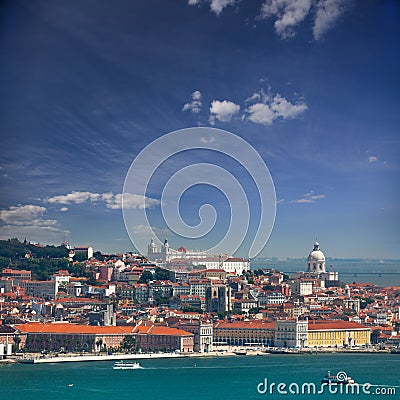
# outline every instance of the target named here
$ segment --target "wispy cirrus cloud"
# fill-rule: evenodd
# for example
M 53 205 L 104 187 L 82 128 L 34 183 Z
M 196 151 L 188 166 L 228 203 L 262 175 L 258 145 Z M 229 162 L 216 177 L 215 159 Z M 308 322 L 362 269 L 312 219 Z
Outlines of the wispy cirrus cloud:
M 326 197 L 324 194 L 320 194 L 318 195 L 314 194 L 314 191 L 311 191 L 303 195 L 303 197 L 299 199 L 293 200 L 289 203 L 297 203 L 301 204 L 308 203 L 314 203 L 318 200 L 324 199 Z
M 59 204 L 63 205 L 68 204 L 80 204 L 88 202 L 95 204 L 103 202 L 108 209 L 121 209 L 123 204 L 125 209 L 137 209 L 150 208 L 160 203 L 159 200 L 148 197 L 130 193 L 118 194 L 113 194 L 112 192 L 100 193 L 96 193 L 84 191 L 71 191 L 73 192 L 63 195 L 58 195 L 44 199 L 44 202 L 51 204 Z

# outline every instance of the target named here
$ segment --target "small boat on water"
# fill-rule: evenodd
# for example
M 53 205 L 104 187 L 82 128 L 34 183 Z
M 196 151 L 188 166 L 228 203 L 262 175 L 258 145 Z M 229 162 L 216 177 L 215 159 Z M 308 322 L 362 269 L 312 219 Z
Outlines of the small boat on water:
M 247 355 L 247 351 L 243 350 L 241 351 L 234 351 L 234 354 L 237 355 Z
M 321 378 L 321 383 L 334 384 L 345 384 L 343 385 L 350 384 L 354 384 L 355 382 L 351 377 L 347 376 L 347 374 L 343 372 L 336 373 L 338 374 L 336 375 L 332 375 L 329 370 L 328 372 L 322 380 Z
M 139 363 L 135 362 L 130 362 L 118 361 L 114 363 L 113 368 L 115 370 L 125 370 L 136 369 L 140 369 L 142 368 Z

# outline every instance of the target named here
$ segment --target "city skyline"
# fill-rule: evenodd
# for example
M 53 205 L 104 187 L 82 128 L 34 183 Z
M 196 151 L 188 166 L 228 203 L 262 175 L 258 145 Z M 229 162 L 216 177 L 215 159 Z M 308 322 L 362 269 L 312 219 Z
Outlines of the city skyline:
M 65 239 L 74 245 L 90 245 L 104 252 L 132 250 L 132 245 L 125 229 L 121 206 L 124 180 L 133 161 L 143 148 L 169 132 L 195 126 L 219 128 L 238 135 L 256 149 L 268 167 L 275 186 L 277 205 L 276 219 L 269 242 L 261 253 L 261 257 L 304 257 L 317 237 L 327 257 L 350 258 L 399 258 L 399 141 L 398 50 L 400 5 L 396 2 L 323 0 L 291 1 L 262 1 L 182 0 L 170 4 L 154 1 L 144 3 L 124 1 L 112 5 L 106 1 L 68 4 L 40 1 L 33 4 L 22 0 L 4 2 L 1 47 L 3 58 L 0 81 L 3 94 L 0 109 L 2 115 L 0 165 L 0 239 L 15 238 L 58 244 Z M 208 245 L 206 237 L 199 245 L 169 233 L 156 211 L 161 201 L 160 192 L 167 172 L 205 159 L 226 166 L 244 180 L 252 200 L 256 197 L 245 173 L 223 157 L 210 152 L 199 156 L 190 153 L 165 166 L 164 175 L 153 183 L 146 203 L 133 193 L 124 203 L 132 209 L 147 208 L 161 237 L 167 237 L 173 247 L 203 248 Z M 199 206 L 212 197 L 220 207 L 219 215 L 226 218 L 226 200 L 214 189 L 195 188 L 182 205 L 182 216 L 195 225 Z M 137 235 L 144 234 L 142 225 L 131 227 Z M 227 225 L 223 223 L 215 230 L 218 236 Z

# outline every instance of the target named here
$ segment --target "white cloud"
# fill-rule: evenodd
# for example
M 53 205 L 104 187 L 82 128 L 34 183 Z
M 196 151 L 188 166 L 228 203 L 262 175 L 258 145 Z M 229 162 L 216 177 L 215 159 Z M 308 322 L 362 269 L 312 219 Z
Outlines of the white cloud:
M 205 1 L 209 3 L 210 3 L 210 7 L 211 11 L 215 13 L 217 16 L 220 15 L 224 8 L 228 6 L 233 6 L 236 2 L 236 0 L 204 0 Z M 188 4 L 191 5 L 200 5 L 202 1 L 202 0 L 188 0 Z
M 277 94 L 274 99 L 271 105 L 271 108 L 277 116 L 281 117 L 284 119 L 290 119 L 295 118 L 301 114 L 308 109 L 308 106 L 304 103 L 301 102 L 296 104 L 291 103 L 284 98 Z
M 291 201 L 291 203 L 313 203 L 318 200 L 324 199 L 326 197 L 324 194 L 316 195 L 315 196 L 314 191 L 310 191 L 310 192 L 305 194 L 302 198 L 295 200 Z
M 248 104 L 255 101 L 255 104 L 249 105 L 245 111 L 247 114 L 246 118 L 255 123 L 266 125 L 271 125 L 275 119 L 279 118 L 286 119 L 292 119 L 299 116 L 309 108 L 305 103 L 301 101 L 294 104 L 290 102 L 279 94 L 274 95 L 273 97 L 262 90 L 260 90 L 244 101 Z
M 370 156 L 368 159 L 369 163 L 373 163 L 378 161 L 378 157 L 374 156 Z
M 211 104 L 210 111 L 211 115 L 210 122 L 212 123 L 213 120 L 217 119 L 222 122 L 227 122 L 231 120 L 235 114 L 237 114 L 240 110 L 240 106 L 230 101 L 226 100 L 221 101 L 217 100 L 213 100 Z
M 12 237 L 17 237 L 21 238 L 28 237 L 34 240 L 50 242 L 55 239 L 59 240 L 61 236 L 69 233 L 69 230 L 64 230 L 58 227 L 58 221 L 51 219 L 45 219 L 44 215 L 47 211 L 45 207 L 33 205 L 19 205 L 17 206 L 10 206 L 8 209 L 0 210 L 0 221 L 2 224 L 0 231 L 0 239 L 6 239 Z
M 340 16 L 344 13 L 345 9 L 346 0 L 319 0 L 316 6 L 315 18 L 313 26 L 313 33 L 315 40 L 319 40 L 325 33 L 333 27 Z
M 140 195 L 134 194 L 126 193 L 124 194 L 118 194 L 114 196 L 110 199 L 106 201 L 107 208 L 114 209 L 118 209 L 122 208 L 122 203 L 125 209 L 139 209 L 150 208 L 161 203 L 159 200 L 153 199 L 146 196 L 144 197 Z
M 260 18 L 264 19 L 268 19 L 271 17 L 276 17 L 274 25 L 276 33 L 282 38 L 287 38 L 292 37 L 296 34 L 293 28 L 303 21 L 309 13 L 312 4 L 312 0 L 267 0 L 262 4 Z
M 82 192 L 78 191 L 74 191 L 65 195 L 61 195 L 55 196 L 45 199 L 45 202 L 53 204 L 81 204 L 86 202 L 95 203 L 102 202 L 110 209 L 122 209 L 122 199 L 124 202 L 124 207 L 129 209 L 144 208 L 150 208 L 160 203 L 160 201 L 148 197 L 130 193 L 120 194 L 114 194 L 110 192 L 102 193 Z
M 233 6 L 235 4 L 236 0 L 211 0 L 210 9 L 217 15 L 219 15 L 225 7 L 229 6 Z
M 68 207 L 61 207 L 60 210 L 61 212 L 65 212 L 68 211 Z
M 284 39 L 295 36 L 295 27 L 304 21 L 311 12 L 311 10 L 315 10 L 314 15 L 313 28 L 313 35 L 315 40 L 320 40 L 327 31 L 333 28 L 337 20 L 344 12 L 348 1 L 344 0 L 266 0 L 262 5 L 259 18 L 264 19 L 275 18 L 274 28 L 278 36 Z
M 271 125 L 274 120 L 276 117 L 275 113 L 271 110 L 270 106 L 262 103 L 257 103 L 253 105 L 252 105 L 245 111 L 249 113 L 248 119 L 255 123 L 257 123 L 267 125 Z
M 10 206 L 8 209 L 0 210 L 0 221 L 3 223 L 8 225 L 21 226 L 29 225 L 39 227 L 46 227 L 53 226 L 57 224 L 56 220 L 43 219 L 43 215 L 46 211 L 45 207 L 33 205 L 19 205 L 17 206 Z
M 193 92 L 191 97 L 191 101 L 183 105 L 182 111 L 190 111 L 194 114 L 196 114 L 200 113 L 202 105 L 202 95 L 200 91 L 197 90 Z
M 51 197 L 44 200 L 48 203 L 55 204 L 73 204 L 71 203 L 79 204 L 83 203 L 87 201 L 94 202 L 101 200 L 102 195 L 97 193 L 88 192 L 80 191 L 73 191 L 65 195 L 60 195 Z

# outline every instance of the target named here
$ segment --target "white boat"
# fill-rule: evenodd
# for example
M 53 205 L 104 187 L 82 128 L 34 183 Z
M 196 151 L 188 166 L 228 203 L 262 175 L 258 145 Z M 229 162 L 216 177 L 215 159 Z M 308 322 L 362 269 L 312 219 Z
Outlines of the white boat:
M 130 362 L 118 361 L 113 365 L 113 369 L 116 370 L 117 370 L 124 369 L 122 370 L 133 369 L 138 369 L 142 368 L 139 363 L 135 362 Z
M 353 379 L 343 372 L 340 372 L 336 375 L 331 375 L 330 371 L 328 371 L 328 372 L 322 380 L 321 378 L 321 383 L 334 384 L 339 384 L 344 385 L 348 384 L 352 385 L 356 383 Z

